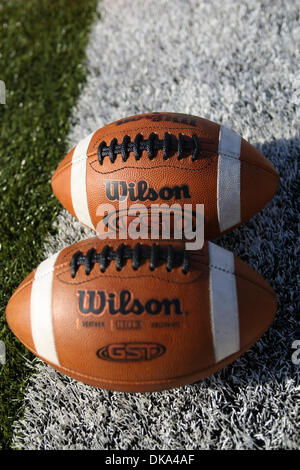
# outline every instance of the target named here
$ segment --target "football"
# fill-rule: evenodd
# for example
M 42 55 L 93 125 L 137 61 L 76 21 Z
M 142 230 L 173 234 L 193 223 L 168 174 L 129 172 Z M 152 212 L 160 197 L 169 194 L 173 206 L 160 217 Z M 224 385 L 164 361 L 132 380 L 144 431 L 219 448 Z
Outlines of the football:
M 203 249 L 198 251 L 186 251 L 182 242 L 139 243 L 129 240 L 124 244 L 115 239 L 108 244 L 95 237 L 75 244 L 50 257 L 39 265 L 21 284 L 11 298 L 6 308 L 6 318 L 11 329 L 23 344 L 36 355 L 59 371 L 84 383 L 106 389 L 133 392 L 156 391 L 180 386 L 194 382 L 215 372 L 233 361 L 255 343 L 272 323 L 276 310 L 276 295 L 266 281 L 250 267 L 228 251 L 210 242 L 205 242 Z
M 52 187 L 55 194 L 65 208 L 81 222 L 99 233 L 103 231 L 97 229 L 104 220 L 102 205 L 109 204 L 105 221 L 106 227 L 118 229 L 122 226 L 124 217 L 131 205 L 143 204 L 149 213 L 151 205 L 175 205 L 180 208 L 185 204 L 191 204 L 193 220 L 196 204 L 204 204 L 204 238 L 212 239 L 236 227 L 250 218 L 256 213 L 273 197 L 278 185 L 278 175 L 272 164 L 254 147 L 234 132 L 223 126 L 202 118 L 189 115 L 172 113 L 150 113 L 133 116 L 117 121 L 97 130 L 81 141 L 69 152 L 59 165 L 52 178 Z M 126 210 L 119 205 L 126 200 Z M 116 212 L 109 212 L 111 206 Z M 127 226 L 131 219 L 126 220 Z M 151 221 L 147 220 L 149 228 Z

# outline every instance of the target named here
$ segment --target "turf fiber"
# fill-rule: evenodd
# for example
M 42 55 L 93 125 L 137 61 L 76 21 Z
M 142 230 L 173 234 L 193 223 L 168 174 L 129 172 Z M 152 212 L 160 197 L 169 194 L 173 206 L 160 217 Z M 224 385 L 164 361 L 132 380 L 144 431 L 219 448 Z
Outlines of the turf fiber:
M 24 388 L 29 376 L 27 361 L 31 356 L 12 334 L 5 323 L 4 310 L 9 297 L 22 280 L 43 257 L 43 243 L 46 235 L 53 232 L 52 224 L 57 215 L 59 206 L 51 191 L 50 179 L 53 169 L 66 149 L 66 139 L 70 126 L 69 116 L 86 76 L 84 66 L 85 50 L 89 28 L 95 12 L 95 1 L 33 0 L 26 2 L 19 0 L 1 1 L 0 8 L 0 79 L 6 83 L 6 105 L 0 105 L 0 212 L 1 216 L 0 233 L 0 270 L 1 280 L 0 303 L 0 338 L 6 345 L 6 364 L 0 367 L 0 448 L 9 448 L 13 421 L 22 414 L 22 403 Z

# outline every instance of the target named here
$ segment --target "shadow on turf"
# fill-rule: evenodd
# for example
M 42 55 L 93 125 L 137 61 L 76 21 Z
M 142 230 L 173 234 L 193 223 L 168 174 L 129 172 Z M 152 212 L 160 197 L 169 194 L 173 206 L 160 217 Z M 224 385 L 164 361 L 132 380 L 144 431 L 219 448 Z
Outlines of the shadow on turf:
M 297 179 L 297 162 L 300 152 L 300 138 L 296 137 L 287 140 L 279 139 L 256 146 L 273 164 L 279 173 L 280 179 L 278 189 L 273 199 L 266 205 L 264 209 L 245 224 L 232 232 L 218 239 L 217 243 L 229 250 L 256 269 L 269 283 L 277 294 L 278 307 L 275 319 L 271 327 L 255 345 L 239 359 L 215 375 L 215 379 L 229 380 L 236 384 L 259 383 L 275 380 L 281 381 L 293 377 L 296 366 L 292 361 L 293 352 L 292 345 L 296 338 L 297 308 L 296 301 L 298 264 L 297 266 L 298 223 L 299 191 Z

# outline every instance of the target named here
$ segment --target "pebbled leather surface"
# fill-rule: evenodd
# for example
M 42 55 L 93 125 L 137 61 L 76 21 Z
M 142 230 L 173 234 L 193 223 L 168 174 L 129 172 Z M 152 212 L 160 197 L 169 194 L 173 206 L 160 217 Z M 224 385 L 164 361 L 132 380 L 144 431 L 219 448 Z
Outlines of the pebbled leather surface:
M 180 266 L 167 273 L 164 262 L 151 272 L 148 259 L 137 270 L 132 269 L 132 260 L 128 260 L 121 270 L 117 272 L 115 262 L 111 262 L 105 272 L 101 273 L 99 265 L 95 264 L 89 275 L 86 275 L 84 267 L 80 266 L 74 279 L 70 273 L 70 261 L 73 254 L 80 249 L 85 254 L 92 247 L 100 252 L 106 243 L 96 238 L 82 241 L 63 250 L 56 259 L 52 290 L 52 318 L 55 343 L 59 364 L 55 368 L 76 379 L 98 387 L 131 392 L 160 390 L 175 387 L 198 380 L 214 372 L 229 363 L 250 347 L 272 323 L 276 308 L 276 296 L 266 281 L 247 264 L 234 257 L 234 273 L 228 271 L 222 266 L 212 266 L 209 261 L 208 244 L 200 251 L 190 252 L 191 268 L 187 274 L 183 274 Z M 215 361 L 210 312 L 210 291 L 209 282 L 211 269 L 216 269 L 225 277 L 234 274 L 236 280 L 240 331 L 240 350 L 219 362 Z M 33 272 L 23 282 L 9 301 L 5 315 L 9 326 L 26 347 L 35 353 L 30 326 L 30 295 L 33 278 Z M 141 348 L 150 343 L 157 349 L 157 356 L 149 359 L 118 361 L 99 358 L 99 350 L 116 343 Z M 120 293 L 125 290 L 130 293 L 131 302 L 136 298 L 144 307 L 150 299 L 160 303 L 161 309 L 155 314 L 144 311 L 140 313 L 109 313 L 108 294 L 113 294 L 115 309 L 120 307 Z M 101 314 L 83 314 L 78 307 L 78 291 L 103 291 L 106 296 L 106 304 Z M 163 307 L 166 299 L 180 301 L 180 314 L 172 305 L 169 312 Z M 109 245 L 116 249 L 120 242 L 110 240 Z M 180 250 L 183 245 L 178 241 L 173 247 Z M 134 246 L 134 241 L 126 241 L 127 245 Z
M 123 181 L 127 183 L 136 183 L 142 180 L 147 182 L 148 186 L 158 191 L 164 187 L 172 187 L 185 185 L 189 187 L 190 198 L 176 200 L 172 198 L 168 201 L 158 198 L 154 203 L 204 204 L 205 216 L 205 239 L 213 239 L 233 228 L 221 232 L 219 228 L 217 209 L 217 185 L 219 125 L 203 118 L 173 113 L 148 113 L 127 118 L 110 124 L 96 131 L 90 143 L 87 154 L 87 179 L 86 183 L 89 212 L 94 228 L 101 219 L 96 215 L 98 204 L 111 203 L 118 209 L 118 201 L 109 201 L 106 195 L 104 180 Z M 125 164 L 119 154 L 113 164 L 109 158 L 105 156 L 103 165 L 98 164 L 97 151 L 100 142 L 105 141 L 108 146 L 115 137 L 120 144 L 125 135 L 129 135 L 132 141 L 139 132 L 147 139 L 153 131 L 162 140 L 166 131 L 178 138 L 179 133 L 191 137 L 194 133 L 199 137 L 201 148 L 201 158 L 193 162 L 190 155 L 178 161 L 176 152 L 167 160 L 163 161 L 163 153 L 160 149 L 153 160 L 149 159 L 147 154 L 144 150 L 141 159 L 137 161 L 132 151 Z M 241 191 L 240 195 L 241 213 L 241 223 L 245 222 L 261 209 L 273 196 L 276 191 L 278 182 L 278 175 L 272 164 L 256 149 L 242 138 L 240 161 L 241 165 Z M 69 192 L 70 167 L 72 163 L 69 152 L 52 177 L 52 186 L 55 194 L 65 207 L 75 216 Z M 151 201 L 142 202 L 149 206 Z

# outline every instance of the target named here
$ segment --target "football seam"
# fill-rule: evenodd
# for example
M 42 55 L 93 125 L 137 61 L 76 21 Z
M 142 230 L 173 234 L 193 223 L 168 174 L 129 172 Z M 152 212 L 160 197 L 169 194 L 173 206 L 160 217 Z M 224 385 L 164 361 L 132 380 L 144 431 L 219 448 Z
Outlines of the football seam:
M 103 172 L 96 170 L 92 165 L 99 161 L 96 159 L 89 163 L 90 166 L 95 172 L 103 174 L 107 174 L 119 171 L 126 169 L 145 170 L 151 170 L 157 168 L 165 168 L 165 167 L 178 169 L 180 170 L 192 172 L 199 172 L 204 170 L 212 164 L 214 163 L 214 159 L 220 155 L 237 160 L 244 164 L 251 165 L 249 166 L 255 167 L 268 173 L 272 176 L 278 178 L 278 174 L 275 172 L 259 165 L 239 158 L 234 154 L 219 152 L 221 153 L 212 153 L 206 157 L 211 160 L 201 168 L 186 168 L 178 166 L 173 166 L 166 164 L 167 165 L 162 165 L 147 167 L 139 167 L 125 166 L 121 168 L 114 170 Z
M 160 276 L 154 276 L 153 274 L 145 275 L 122 276 L 122 279 L 126 280 L 131 279 L 151 278 L 151 279 L 163 281 L 171 284 L 184 285 L 188 285 L 198 282 L 201 277 L 203 273 L 203 271 L 199 272 L 198 276 L 188 282 L 181 282 L 173 280 L 166 279 Z M 61 279 L 60 275 L 65 273 L 68 271 L 63 271 L 58 274 L 56 274 L 58 280 L 63 283 L 69 285 L 78 285 L 91 281 L 105 277 L 108 278 L 120 279 L 120 276 L 118 276 L 111 274 L 103 274 L 95 275 L 94 277 L 90 278 L 90 274 L 88 279 L 84 281 L 80 281 L 76 282 L 72 281 L 71 282 Z
M 169 165 L 167 160 L 165 164 L 156 166 L 146 167 L 140 167 L 130 166 L 124 165 L 122 168 L 110 170 L 105 172 L 98 171 L 92 166 L 96 163 L 99 163 L 97 159 L 96 159 L 91 162 L 88 162 L 92 170 L 97 173 L 102 174 L 107 174 L 126 169 L 130 169 L 143 170 L 159 168 L 171 168 L 184 170 L 191 171 L 198 171 L 203 170 L 212 163 L 211 161 L 207 163 L 201 168 L 185 168 L 178 166 L 173 165 Z M 52 177 L 52 182 L 64 171 L 68 169 L 68 167 L 79 164 L 91 158 L 92 157 L 96 156 L 96 152 L 87 156 L 82 156 L 78 157 L 75 161 L 71 160 L 63 166 L 59 168 L 58 167 Z M 214 152 L 199 152 L 203 155 L 206 155 L 206 158 L 213 160 L 218 154 Z M 195 161 L 197 162 L 201 162 L 201 159 Z
M 143 167 L 129 166 L 125 165 L 120 168 L 102 172 L 95 169 L 92 165 L 99 161 L 96 159 L 91 162 L 88 162 L 90 167 L 95 173 L 104 174 L 110 174 L 115 172 L 122 171 L 127 169 L 144 170 L 150 170 L 160 168 L 172 168 L 190 172 L 200 172 L 205 170 L 209 166 L 213 163 L 214 159 L 220 155 L 224 156 L 238 160 L 242 163 L 250 166 L 255 167 L 267 173 L 278 180 L 278 173 L 269 169 L 263 167 L 255 163 L 250 162 L 241 158 L 237 159 L 233 154 L 220 152 L 222 153 L 214 153 L 207 156 L 210 160 L 207 164 L 200 168 L 186 168 L 178 166 L 173 166 L 166 164 L 168 163 L 155 166 L 147 167 Z M 53 182 L 59 176 L 61 172 L 65 171 L 70 166 L 79 164 L 87 160 L 95 155 L 94 153 L 87 156 L 82 156 L 76 159 L 76 161 L 71 160 L 62 167 L 56 170 L 52 177 Z M 198 160 L 199 163 L 201 160 Z
M 89 165 L 94 172 L 100 174 L 105 175 L 110 174 L 127 169 L 140 170 L 150 170 L 162 168 L 175 169 L 177 169 L 191 172 L 202 171 L 209 167 L 214 163 L 214 158 L 218 155 L 214 154 L 211 154 L 206 157 L 210 160 L 204 164 L 201 168 L 186 168 L 174 165 L 164 164 L 148 167 L 125 166 L 121 168 L 102 172 L 102 171 L 96 169 L 93 165 L 99 161 L 97 160 L 93 160 L 92 162 L 88 162 Z
M 264 291 L 272 297 L 277 302 L 277 295 L 271 292 L 263 286 L 246 277 L 236 273 L 214 265 L 203 263 L 200 259 L 199 263 L 209 267 L 226 273 L 234 276 L 235 278 L 242 279 L 258 287 Z M 59 273 L 53 272 L 59 281 L 69 285 L 75 285 L 90 281 L 99 278 L 103 278 L 103 274 L 100 274 L 94 278 L 90 278 L 85 281 L 75 282 L 71 282 L 63 281 L 58 275 L 68 271 L 62 271 L 63 267 L 70 264 L 66 262 L 54 268 L 61 271 Z M 24 288 L 33 283 L 34 280 L 39 280 L 43 278 L 48 275 L 53 273 L 52 269 L 51 271 L 47 271 L 40 275 L 28 281 L 20 288 L 15 291 L 12 296 L 9 302 L 14 298 L 16 294 L 20 293 Z M 162 280 L 169 283 L 180 284 L 184 285 L 188 283 L 182 283 L 162 278 L 158 276 L 149 275 L 145 276 L 138 275 L 130 277 L 130 279 L 139 279 L 142 277 L 151 277 L 155 279 Z M 116 278 L 120 279 L 120 276 L 106 275 L 104 273 L 104 277 L 109 277 Z M 202 274 L 199 273 L 199 276 L 194 280 L 191 283 L 197 282 Z M 123 276 L 123 279 L 126 279 L 126 276 Z
M 90 379 L 95 382 L 99 380 L 99 382 L 110 384 L 129 385 L 147 385 L 156 384 L 171 383 L 199 373 L 204 373 L 208 370 L 223 363 L 228 361 L 232 356 L 238 355 L 236 359 L 246 352 L 260 339 L 265 332 L 269 329 L 273 322 L 272 322 L 267 325 L 269 326 L 263 328 L 260 332 L 254 339 L 249 342 L 238 351 L 224 358 L 220 361 L 214 362 L 208 366 L 202 369 L 198 369 L 193 372 L 189 372 L 188 374 L 177 376 L 170 378 L 160 379 L 145 381 L 127 381 L 108 379 L 96 378 L 87 374 L 79 373 L 78 371 L 65 367 L 61 365 L 55 365 L 55 364 L 45 360 L 42 356 L 39 356 L 33 348 L 29 347 L 27 343 L 22 340 L 20 336 L 18 337 L 22 344 L 45 363 L 49 365 L 56 370 L 60 371 L 61 370 L 65 372 L 68 377 L 67 371 L 72 373 L 79 378 L 83 378 Z M 231 363 L 229 361 L 228 365 Z

